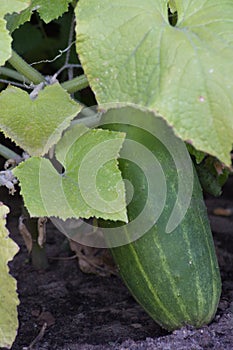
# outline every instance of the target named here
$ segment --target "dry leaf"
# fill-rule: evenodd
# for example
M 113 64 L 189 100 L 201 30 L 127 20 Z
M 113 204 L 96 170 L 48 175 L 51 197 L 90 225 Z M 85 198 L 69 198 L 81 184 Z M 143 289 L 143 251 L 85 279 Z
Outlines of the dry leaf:
M 39 316 L 38 319 L 39 324 L 42 325 L 45 323 L 46 323 L 48 327 L 49 327 L 55 324 L 55 319 L 53 315 L 48 311 L 42 311 Z
M 23 222 L 25 219 L 25 218 L 22 214 L 19 219 L 19 226 L 18 224 L 19 231 L 23 238 L 25 244 L 29 253 L 31 252 L 33 243 L 32 239 L 31 234 L 28 230 L 26 226 Z
M 114 264 L 113 259 L 108 249 L 100 248 L 96 248 L 82 245 L 75 241 L 69 239 L 71 250 L 75 252 L 76 256 L 78 257 L 79 265 L 80 269 L 85 273 L 91 273 L 102 276 L 109 276 L 112 274 L 117 274 L 115 265 Z
M 46 239 L 46 226 L 47 218 L 43 217 L 40 217 L 38 220 L 38 237 L 37 241 L 39 246 L 42 248 L 44 243 L 45 243 Z

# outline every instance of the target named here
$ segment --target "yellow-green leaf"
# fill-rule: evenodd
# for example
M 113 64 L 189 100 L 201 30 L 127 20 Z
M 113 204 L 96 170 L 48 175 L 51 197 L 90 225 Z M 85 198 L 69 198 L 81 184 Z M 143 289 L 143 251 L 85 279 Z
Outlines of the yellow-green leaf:
M 16 291 L 17 287 L 16 285 L 16 281 L 13 277 L 9 275 L 9 271 L 8 262 L 13 259 L 14 255 L 18 252 L 18 246 L 12 240 L 9 236 L 9 232 L 5 226 L 6 224 L 6 216 L 9 212 L 8 208 L 0 202 L 0 347 L 5 347 L 10 348 L 14 340 L 17 333 L 18 325 L 17 310 L 17 306 L 19 303 L 18 296 Z
M 130 102 L 153 109 L 163 116 L 174 129 L 176 134 L 184 140 L 189 140 L 195 148 L 215 156 L 227 164 L 231 164 L 230 153 L 232 148 L 233 132 L 233 78 L 233 1 L 225 0 L 197 0 L 193 1 L 181 0 L 175 0 L 178 20 L 174 27 L 169 23 L 167 1 L 163 0 L 101 0 L 101 6 L 99 0 L 79 0 L 76 10 L 76 18 L 77 50 L 89 82 L 93 89 L 99 104 L 111 102 Z
M 10 59 L 11 53 L 11 44 L 12 40 L 6 28 L 6 21 L 4 18 L 5 15 L 9 13 L 18 12 L 18 13 L 26 8 L 30 4 L 30 0 L 13 0 L 9 1 L 3 0 L 0 3 L 0 40 L 1 44 L 0 57 L 0 66 L 4 64 L 6 60 Z
M 18 145 L 31 155 L 39 156 L 45 154 L 51 146 L 57 143 L 60 138 L 63 131 L 69 126 L 70 122 L 77 114 L 80 110 L 81 106 L 71 98 L 69 94 L 58 84 L 54 84 L 46 87 L 41 91 L 36 99 L 32 100 L 28 94 L 21 89 L 14 87 L 9 87 L 0 94 L 0 127 L 6 136 L 11 138 Z
M 124 133 L 121 133 L 98 129 L 89 129 L 83 125 L 78 124 L 69 129 L 57 144 L 55 154 L 57 159 L 64 168 L 64 172 L 62 174 L 57 171 L 52 164 L 49 159 L 33 157 L 22 163 L 12 172 L 20 179 L 21 192 L 26 206 L 31 216 L 55 216 L 65 220 L 68 218 L 89 218 L 94 216 L 98 218 L 127 221 L 124 183 L 117 165 L 117 158 L 124 139 Z

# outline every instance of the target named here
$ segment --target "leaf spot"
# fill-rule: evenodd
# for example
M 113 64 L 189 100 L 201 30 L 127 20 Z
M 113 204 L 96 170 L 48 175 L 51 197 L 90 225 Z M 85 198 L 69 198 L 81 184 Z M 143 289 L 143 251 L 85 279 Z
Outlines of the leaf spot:
M 203 96 L 199 96 L 199 102 L 203 103 L 204 101 L 205 103 L 205 98 Z

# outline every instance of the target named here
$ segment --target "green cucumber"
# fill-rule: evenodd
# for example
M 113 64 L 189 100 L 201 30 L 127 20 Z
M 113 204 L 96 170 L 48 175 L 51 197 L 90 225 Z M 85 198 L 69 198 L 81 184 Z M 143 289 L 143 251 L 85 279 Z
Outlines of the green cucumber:
M 207 324 L 213 319 L 217 308 L 221 292 L 221 279 L 212 236 L 200 184 L 194 168 L 194 177 L 193 192 L 190 204 L 183 220 L 173 232 L 165 233 L 165 227 L 177 197 L 177 174 L 173 159 L 162 143 L 148 132 L 138 127 L 121 123 L 105 125 L 110 130 L 126 132 L 127 137 L 143 145 L 154 154 L 162 166 L 166 177 L 167 189 L 166 205 L 159 219 L 153 227 L 139 239 L 128 244 L 111 248 L 113 256 L 123 280 L 134 297 L 154 320 L 164 328 L 168 330 L 178 329 L 186 325 L 197 327 Z M 144 173 L 137 165 L 126 159 L 119 159 L 119 166 L 123 177 L 129 180 L 134 186 L 133 198 L 127 208 L 129 220 L 133 220 L 141 211 L 146 201 L 147 196 L 146 181 Z M 104 223 L 104 227 L 114 227 L 119 224 L 108 221 Z M 125 235 L 132 235 L 127 230 L 127 226 L 124 226 Z M 156 203 L 156 192 L 154 196 Z

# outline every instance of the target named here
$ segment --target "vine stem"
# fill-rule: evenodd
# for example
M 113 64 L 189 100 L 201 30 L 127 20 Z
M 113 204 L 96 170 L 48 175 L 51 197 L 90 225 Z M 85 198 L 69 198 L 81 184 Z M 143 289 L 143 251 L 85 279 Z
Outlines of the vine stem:
M 79 118 L 72 121 L 71 120 L 70 128 L 77 124 L 84 124 L 86 127 L 91 128 L 98 126 L 102 116 L 102 113 L 95 112 L 93 109 L 93 111 L 89 108 L 85 109 L 83 109 L 81 113 L 82 115 L 83 116 Z
M 73 93 L 81 90 L 89 86 L 89 83 L 85 75 L 81 75 L 65 82 L 60 85 L 69 93 Z
M 27 79 L 31 82 L 36 85 L 42 82 L 45 82 L 45 79 L 41 73 L 40 73 L 26 62 L 26 61 L 13 50 L 12 51 L 12 55 L 10 59 L 8 61 L 11 65 L 12 66 Z
M 5 74 L 14 78 L 21 81 L 25 78 L 27 82 L 31 82 L 35 85 L 37 85 L 43 82 L 47 82 L 44 76 L 31 66 L 21 57 L 14 51 L 12 49 L 12 55 L 10 59 L 8 61 L 17 71 L 17 72 L 5 68 L 2 72 L 3 73 L 4 72 Z M 89 86 L 88 80 L 87 79 L 85 75 L 84 74 L 82 75 L 74 78 L 65 82 L 61 83 L 61 86 L 69 93 L 73 93 L 81 90 Z M 20 77 L 18 76 L 23 75 Z
M 6 159 L 13 159 L 17 160 L 17 159 L 21 158 L 18 154 L 11 150 L 7 147 L 1 144 L 0 145 L 0 155 L 2 156 Z
M 25 85 L 27 84 L 19 83 L 17 82 L 4 79 L 0 79 L 0 83 L 11 85 L 12 85 L 23 88 L 29 89 L 33 89 L 34 84 L 33 87 L 30 83 L 30 86 Z
M 2 75 L 12 78 L 21 82 L 24 83 L 30 84 L 30 82 L 26 77 L 22 76 L 23 75 L 14 70 L 6 67 L 0 67 L 0 75 Z

